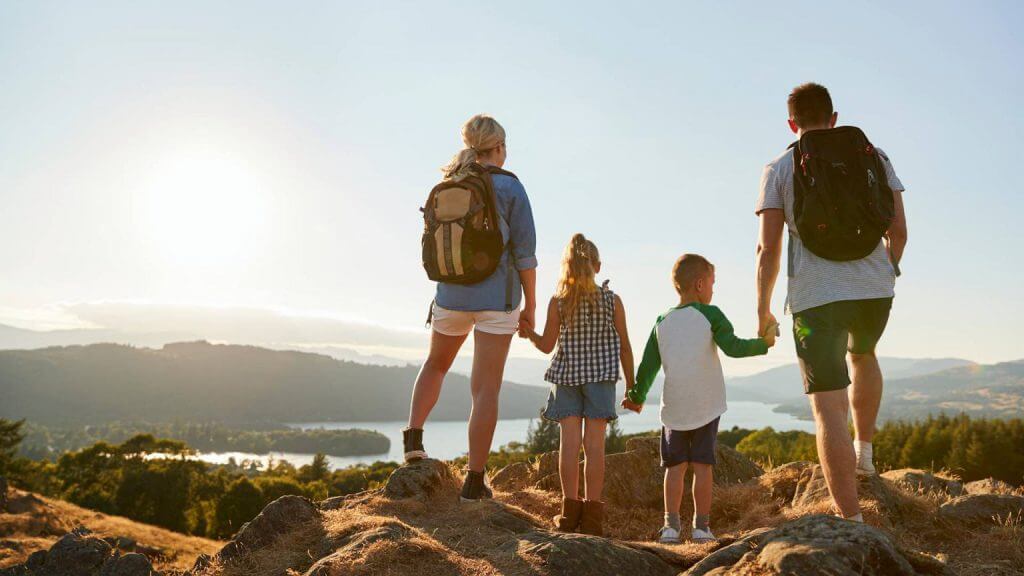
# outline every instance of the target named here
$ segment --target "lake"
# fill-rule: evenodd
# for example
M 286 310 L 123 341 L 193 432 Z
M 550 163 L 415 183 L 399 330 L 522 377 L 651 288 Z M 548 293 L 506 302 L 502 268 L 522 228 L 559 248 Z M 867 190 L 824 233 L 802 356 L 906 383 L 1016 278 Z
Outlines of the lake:
M 800 420 L 786 414 L 772 412 L 774 405 L 755 402 L 730 402 L 728 411 L 722 417 L 720 429 L 724 430 L 736 426 L 753 429 L 770 426 L 778 430 L 800 430 L 814 432 L 814 422 Z M 379 431 L 391 440 L 391 450 L 387 453 L 372 455 L 329 458 L 332 469 L 381 460 L 401 462 L 403 457 L 401 432 L 407 423 L 403 421 L 386 422 L 327 422 L 298 424 L 293 426 L 302 429 L 343 429 L 358 428 Z M 467 423 L 463 421 L 428 421 L 425 427 L 424 442 L 430 456 L 443 459 L 451 459 L 463 455 L 467 449 Z M 277 453 L 262 455 L 238 452 L 202 453 L 197 457 L 207 462 L 225 465 L 231 457 L 240 464 L 244 459 L 265 462 L 270 458 L 277 460 L 287 460 L 297 467 L 310 463 L 313 458 L 312 454 Z M 640 415 L 629 413 L 620 415 L 619 424 L 621 431 L 627 434 L 660 429 L 658 405 L 647 406 Z M 525 441 L 530 419 L 498 420 L 493 441 L 494 449 L 513 441 Z

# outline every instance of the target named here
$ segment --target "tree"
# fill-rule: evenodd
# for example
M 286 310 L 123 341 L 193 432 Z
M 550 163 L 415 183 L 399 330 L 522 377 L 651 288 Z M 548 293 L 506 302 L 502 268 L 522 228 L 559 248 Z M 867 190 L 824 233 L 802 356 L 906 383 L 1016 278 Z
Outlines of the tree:
M 221 538 L 226 538 L 231 536 L 244 524 L 259 514 L 263 505 L 263 496 L 258 488 L 247 477 L 240 477 L 231 484 L 222 498 L 217 502 L 211 536 Z
M 625 441 L 617 420 L 617 419 L 610 421 L 606 431 L 605 450 L 607 454 L 623 452 L 625 446 Z
M 24 438 L 24 434 L 21 429 L 24 424 L 24 420 L 12 421 L 4 419 L 0 419 L 0 475 L 6 475 L 15 458 L 19 446 Z
M 560 428 L 558 423 L 543 418 L 539 418 L 535 427 L 533 420 L 529 424 L 526 444 L 528 453 L 536 454 L 540 454 L 552 451 L 558 450 L 560 442 Z
M 330 472 L 329 462 L 325 453 L 317 453 L 314 458 L 311 464 L 301 467 L 298 474 L 298 478 L 303 482 L 323 481 L 329 478 Z

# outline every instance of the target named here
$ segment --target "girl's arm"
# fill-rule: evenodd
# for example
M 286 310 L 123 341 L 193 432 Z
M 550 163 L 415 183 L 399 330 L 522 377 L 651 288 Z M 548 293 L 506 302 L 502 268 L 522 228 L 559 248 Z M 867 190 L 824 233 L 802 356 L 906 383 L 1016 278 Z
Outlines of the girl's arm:
M 558 338 L 560 329 L 560 318 L 558 311 L 557 301 L 553 296 L 549 303 L 546 322 L 543 335 L 539 335 L 531 328 L 526 334 L 537 349 L 548 355 L 554 348 Z
M 619 296 L 615 294 L 615 303 L 613 320 L 615 328 L 620 338 L 621 343 L 620 352 L 620 359 L 626 382 L 626 393 L 633 388 L 635 382 L 634 359 L 627 329 L 626 317 L 623 304 Z

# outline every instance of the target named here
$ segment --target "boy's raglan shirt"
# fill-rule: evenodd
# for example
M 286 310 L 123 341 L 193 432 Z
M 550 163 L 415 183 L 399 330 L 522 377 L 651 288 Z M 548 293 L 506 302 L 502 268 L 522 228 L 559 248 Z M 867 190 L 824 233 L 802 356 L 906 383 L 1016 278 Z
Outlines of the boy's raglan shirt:
M 744 339 L 737 337 L 730 322 L 717 306 L 693 303 L 671 309 L 658 319 L 647 342 L 634 386 L 627 394 L 631 402 L 642 404 L 660 369 L 665 368 L 665 382 L 661 400 L 661 422 L 670 430 L 693 430 L 710 422 L 726 411 L 724 376 L 716 347 L 731 357 L 743 357 L 767 354 L 768 346 L 762 338 Z

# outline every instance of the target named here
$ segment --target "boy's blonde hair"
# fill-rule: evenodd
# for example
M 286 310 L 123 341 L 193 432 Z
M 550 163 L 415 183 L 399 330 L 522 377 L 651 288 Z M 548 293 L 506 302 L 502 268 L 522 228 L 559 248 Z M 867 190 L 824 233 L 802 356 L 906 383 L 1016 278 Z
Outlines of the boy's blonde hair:
M 674 265 L 672 273 L 673 283 L 678 294 L 682 296 L 684 291 L 692 287 L 699 279 L 707 277 L 714 269 L 714 265 L 710 263 L 707 259 L 700 255 L 687 253 L 679 257 Z
M 599 252 L 595 244 L 580 233 L 575 233 L 565 249 L 562 261 L 560 278 L 556 290 L 556 297 L 562 301 L 562 321 L 567 324 L 571 323 L 581 302 L 593 299 L 598 290 L 595 279 L 596 269 L 600 262 Z
M 456 154 L 448 164 L 441 169 L 445 179 L 455 178 L 458 173 L 471 164 L 476 162 L 479 154 L 492 150 L 503 144 L 506 137 L 504 129 L 493 117 L 485 114 L 478 114 L 466 121 L 462 127 L 462 138 L 465 148 Z

